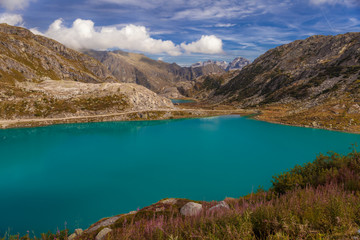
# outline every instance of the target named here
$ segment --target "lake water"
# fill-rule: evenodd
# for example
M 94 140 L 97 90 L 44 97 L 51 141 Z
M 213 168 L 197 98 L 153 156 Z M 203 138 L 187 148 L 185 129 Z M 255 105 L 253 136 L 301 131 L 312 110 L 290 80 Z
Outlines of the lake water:
M 171 103 L 176 103 L 174 104 L 179 103 L 187 103 L 196 102 L 194 100 L 186 99 L 169 99 L 173 102 Z
M 34 128 L 0 130 L 0 238 L 9 227 L 12 233 L 31 231 L 39 232 L 56 231 L 57 227 L 63 230 L 65 221 L 70 229 L 87 227 L 101 218 L 131 211 L 151 204 L 168 197 L 190 198 L 196 200 L 221 200 L 227 197 L 238 197 L 256 190 L 259 185 L 270 187 L 271 176 L 299 164 L 314 160 L 317 154 L 332 150 L 341 153 L 348 153 L 352 143 L 360 142 L 360 135 L 279 125 L 233 116 L 210 118 L 160 121 L 91 123 L 87 124 L 73 124 Z

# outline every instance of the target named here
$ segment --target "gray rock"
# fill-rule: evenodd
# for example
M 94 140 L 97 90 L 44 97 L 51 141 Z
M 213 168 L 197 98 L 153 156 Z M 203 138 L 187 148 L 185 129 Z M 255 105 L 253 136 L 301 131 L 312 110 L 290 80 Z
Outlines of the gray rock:
M 175 205 L 177 201 L 178 200 L 173 198 L 170 198 L 160 201 L 161 203 L 173 205 L 174 203 Z
M 77 237 L 76 233 L 71 234 L 68 238 L 68 240 L 72 240 L 76 238 Z
M 221 210 L 226 210 L 230 209 L 228 204 L 224 201 L 219 202 L 217 205 L 216 205 L 212 207 L 207 211 L 211 212 Z
M 81 235 L 83 233 L 83 229 L 79 228 L 74 230 L 76 231 L 68 237 L 68 240 L 72 240 L 76 238 L 76 237 Z
M 77 229 L 75 229 L 75 233 L 78 237 L 79 236 L 83 233 L 83 229 L 79 228 Z
M 103 229 L 99 232 L 95 238 L 95 240 L 101 240 L 105 239 L 106 235 L 110 233 L 112 230 L 109 228 L 105 228 Z
M 357 104 L 352 105 L 348 110 L 348 113 L 351 114 L 359 114 L 360 112 L 360 106 Z
M 197 203 L 191 202 L 189 202 L 183 206 L 180 210 L 180 213 L 185 216 L 194 216 L 199 214 L 202 210 L 202 205 Z
M 87 234 L 88 233 L 95 231 L 101 227 L 106 227 L 111 225 L 117 221 L 120 217 L 121 216 L 115 216 L 113 217 L 112 217 L 102 221 L 102 220 L 98 223 L 97 223 L 93 226 L 86 230 Z

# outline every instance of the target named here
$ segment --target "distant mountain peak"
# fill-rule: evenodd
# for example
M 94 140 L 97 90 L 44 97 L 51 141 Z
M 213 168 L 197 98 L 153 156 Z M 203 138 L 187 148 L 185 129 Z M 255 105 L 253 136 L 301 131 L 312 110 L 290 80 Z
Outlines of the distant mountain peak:
M 247 59 L 242 57 L 238 57 L 236 58 L 230 63 L 229 63 L 227 68 L 226 71 L 241 69 L 246 66 L 250 64 L 251 62 Z
M 251 63 L 250 62 L 248 59 L 241 57 L 236 57 L 232 62 L 228 63 L 225 61 L 219 61 L 209 60 L 202 62 L 201 61 L 191 65 L 191 68 L 195 68 L 202 67 L 213 64 L 214 65 L 216 65 L 222 68 L 223 70 L 227 71 L 241 69 L 247 65 Z

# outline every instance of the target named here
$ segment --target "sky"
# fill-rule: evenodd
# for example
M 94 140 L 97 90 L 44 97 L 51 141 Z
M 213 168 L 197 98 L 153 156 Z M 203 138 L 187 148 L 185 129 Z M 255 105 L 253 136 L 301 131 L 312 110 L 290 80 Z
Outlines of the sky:
M 183 66 L 210 59 L 230 61 L 239 56 L 252 60 L 274 47 L 299 39 L 304 39 L 313 35 L 334 35 L 350 32 L 360 32 L 360 0 L 216 0 L 39 0 L 0 0 L 0 21 L 13 25 L 25 27 L 37 34 L 41 34 L 54 39 L 74 49 L 82 49 L 87 48 L 99 50 L 108 50 L 121 49 L 125 51 L 142 53 L 152 58 L 168 62 L 175 62 Z

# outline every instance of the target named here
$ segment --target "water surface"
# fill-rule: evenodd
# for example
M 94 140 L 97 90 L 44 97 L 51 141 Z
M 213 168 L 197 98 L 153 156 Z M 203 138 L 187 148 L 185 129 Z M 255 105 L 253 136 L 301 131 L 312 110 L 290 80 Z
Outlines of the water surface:
M 186 99 L 169 99 L 173 102 L 171 103 L 187 103 L 196 102 L 194 100 Z
M 37 128 L 0 130 L 0 238 L 9 227 L 12 233 L 29 231 L 44 232 L 50 230 L 63 229 L 65 221 L 70 229 L 87 227 L 101 218 L 135 210 L 156 202 L 163 198 L 170 197 L 190 198 L 196 200 L 221 200 L 227 197 L 237 197 L 250 193 L 260 185 L 270 187 L 271 176 L 299 164 L 314 160 L 315 156 L 320 152 L 325 153 L 330 150 L 347 154 L 352 143 L 359 142 L 360 135 L 279 125 L 232 116 L 224 117 L 164 121 L 118 122 L 61 125 Z

